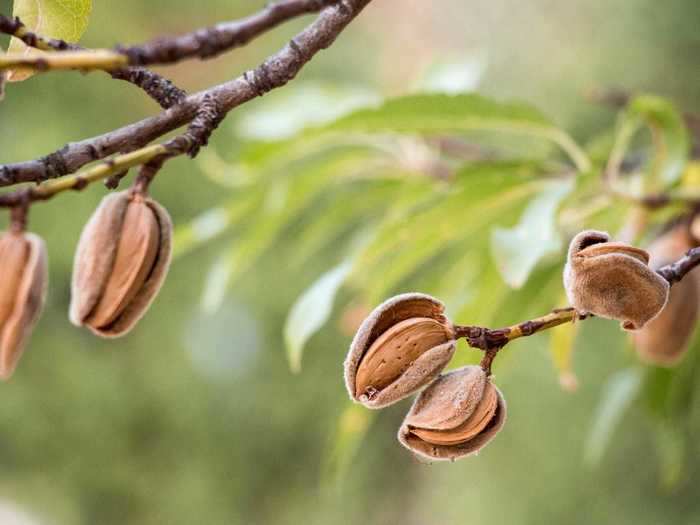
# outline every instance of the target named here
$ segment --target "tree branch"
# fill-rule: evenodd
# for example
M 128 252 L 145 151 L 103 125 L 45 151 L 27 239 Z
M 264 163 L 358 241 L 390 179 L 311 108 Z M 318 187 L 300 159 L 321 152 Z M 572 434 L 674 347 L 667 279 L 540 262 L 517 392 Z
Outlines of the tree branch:
M 108 72 L 114 79 L 123 80 L 140 88 L 160 105 L 164 110 L 184 100 L 186 93 L 175 85 L 168 79 L 154 72 L 142 67 L 129 67 L 112 70 Z M 77 51 L 84 49 L 80 46 L 62 40 L 46 38 L 28 30 L 18 17 L 10 18 L 0 14 L 0 32 L 20 39 L 28 46 L 47 52 L 62 51 Z
M 546 315 L 503 328 L 494 329 L 476 326 L 455 326 L 456 337 L 465 339 L 470 347 L 479 349 L 485 352 L 482 362 L 482 368 L 490 373 L 491 365 L 498 352 L 507 344 L 516 339 L 533 335 L 539 332 L 567 323 L 585 319 L 590 316 L 582 316 L 576 312 L 574 308 L 556 309 Z M 668 281 L 671 286 L 678 282 L 693 269 L 700 265 L 700 246 L 690 250 L 680 259 L 657 270 L 658 274 Z
M 269 5 L 258 13 L 244 19 L 220 24 L 175 37 L 159 38 L 141 45 L 129 46 L 119 46 L 113 50 L 80 50 L 64 47 L 50 56 L 28 56 L 22 53 L 9 53 L 0 57 L 0 70 L 15 67 L 28 67 L 39 71 L 69 69 L 91 70 L 95 69 L 112 70 L 128 66 L 140 66 L 158 64 L 168 64 L 195 57 L 202 59 L 210 58 L 229 50 L 245 45 L 256 37 L 286 21 L 299 16 L 317 12 L 325 6 L 340 2 L 337 0 L 281 0 Z M 60 41 L 50 41 L 42 38 L 38 43 L 50 47 L 58 46 Z M 36 41 L 35 35 L 28 40 Z
M 223 114 L 244 103 L 271 90 L 282 86 L 294 78 L 302 68 L 317 52 L 330 46 L 346 26 L 357 16 L 371 0 L 340 0 L 323 8 L 317 19 L 295 37 L 281 50 L 270 57 L 258 67 L 233 80 L 189 96 L 179 104 L 157 115 L 95 137 L 69 144 L 50 154 L 35 160 L 0 166 L 0 187 L 25 182 L 39 182 L 73 173 L 88 163 L 105 158 L 115 153 L 136 149 L 190 122 L 205 99 L 209 97 L 216 100 Z

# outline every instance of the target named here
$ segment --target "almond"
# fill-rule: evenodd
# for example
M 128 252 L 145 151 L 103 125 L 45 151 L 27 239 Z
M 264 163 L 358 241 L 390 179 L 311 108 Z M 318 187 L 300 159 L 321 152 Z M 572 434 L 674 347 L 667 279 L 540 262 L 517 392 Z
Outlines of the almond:
M 0 378 L 7 379 L 12 375 L 21 356 L 35 324 L 41 313 L 45 298 L 48 279 L 47 254 L 43 240 L 34 234 L 14 231 L 4 233 L 0 238 L 0 266 L 3 270 L 2 280 L 0 280 Z
M 564 283 L 569 301 L 574 308 L 582 315 L 589 314 L 620 321 L 623 328 L 629 330 L 638 330 L 658 315 L 666 304 L 669 293 L 669 283 L 648 266 L 649 254 L 641 249 L 618 242 L 611 242 L 608 233 L 588 230 L 580 233 L 572 240 L 569 250 L 568 260 L 564 270 Z
M 438 300 L 423 294 L 412 293 L 400 295 L 390 299 L 375 309 L 361 325 L 351 345 L 344 365 L 346 386 L 352 399 L 370 408 L 379 408 L 387 406 L 416 392 L 435 378 L 451 359 L 455 349 L 454 331 L 451 324 L 444 315 L 444 306 Z
M 166 211 L 150 198 L 126 191 L 110 195 L 104 199 L 83 231 L 76 254 L 73 277 L 70 317 L 73 324 L 86 326 L 96 334 L 105 337 L 118 337 L 128 332 L 145 313 L 158 292 L 167 273 L 171 255 L 172 224 Z
M 476 453 L 493 439 L 503 426 L 506 415 L 506 404 L 501 394 L 479 366 L 466 366 L 441 376 L 420 393 L 406 417 L 399 431 L 398 437 L 401 444 L 422 458 L 430 460 L 455 460 Z

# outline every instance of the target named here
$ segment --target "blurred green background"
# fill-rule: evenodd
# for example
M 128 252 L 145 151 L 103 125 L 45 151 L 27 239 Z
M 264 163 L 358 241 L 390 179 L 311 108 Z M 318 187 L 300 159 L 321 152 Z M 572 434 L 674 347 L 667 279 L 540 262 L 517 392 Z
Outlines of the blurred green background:
M 126 339 L 104 342 L 67 323 L 72 256 L 81 228 L 106 190 L 98 183 L 81 193 L 65 194 L 32 210 L 31 229 L 45 237 L 50 251 L 50 291 L 47 307 L 15 376 L 0 390 L 0 522 L 50 524 L 331 524 L 539 524 L 543 523 L 692 524 L 700 522 L 700 448 L 693 438 L 680 448 L 662 438 L 641 406 L 626 413 L 596 467 L 584 460 L 586 444 L 605 382 L 634 361 L 614 323 L 594 319 L 582 326 L 574 358 L 580 388 L 572 393 L 561 390 L 544 335 L 512 344 L 494 372 L 509 405 L 509 420 L 498 438 L 477 457 L 451 464 L 422 465 L 398 445 L 394 435 L 410 402 L 389 408 L 371 421 L 363 410 L 349 412 L 340 369 L 351 334 L 346 305 L 363 304 L 373 293 L 350 288 L 341 292 L 332 320 L 308 344 L 301 373 L 292 375 L 285 357 L 283 327 L 289 309 L 303 291 L 337 262 L 342 239 L 305 254 L 294 240 L 305 231 L 302 220 L 230 284 L 212 309 L 201 299 L 219 255 L 237 239 L 236 229 L 177 258 L 152 310 Z M 242 138 L 279 138 L 345 104 L 356 105 L 425 88 L 473 90 L 499 98 L 519 98 L 534 104 L 583 142 L 614 123 L 614 114 L 583 99 L 590 88 L 615 86 L 665 95 L 687 110 L 699 110 L 700 7 L 696 0 L 529 1 L 503 0 L 375 0 L 330 49 L 320 54 L 292 84 L 231 114 L 213 140 L 212 153 L 199 161 L 173 160 L 154 185 L 153 193 L 181 226 L 246 188 L 214 181 L 212 164 L 234 161 Z M 55 73 L 10 86 L 0 108 L 0 163 L 39 157 L 69 141 L 91 136 L 155 113 L 158 108 L 136 89 L 100 74 Z M 96 1 L 84 44 L 93 47 L 135 42 L 243 16 L 263 6 L 263 1 Z M 309 18 L 288 23 L 245 48 L 208 62 L 188 62 L 161 70 L 190 92 L 224 81 L 259 63 L 308 22 Z M 691 437 L 700 429 L 699 404 L 690 402 L 675 422 Z M 356 452 L 336 440 L 339 431 L 370 425 Z M 501 323 L 520 321 L 524 311 L 514 309 L 495 318 Z M 360 206 L 364 196 L 357 192 L 346 197 Z M 0 12 L 9 14 L 11 1 L 0 0 Z M 439 265 L 427 264 L 421 273 L 440 272 Z M 255 221 L 264 210 L 252 211 L 244 221 Z M 10 517 L 15 507 L 32 518 Z M 462 220 L 469 222 L 469 203 L 465 201 Z M 683 366 L 693 373 L 694 353 Z M 410 290 L 410 280 L 392 291 Z M 492 264 L 486 252 L 479 264 Z M 475 357 L 462 343 L 460 352 Z

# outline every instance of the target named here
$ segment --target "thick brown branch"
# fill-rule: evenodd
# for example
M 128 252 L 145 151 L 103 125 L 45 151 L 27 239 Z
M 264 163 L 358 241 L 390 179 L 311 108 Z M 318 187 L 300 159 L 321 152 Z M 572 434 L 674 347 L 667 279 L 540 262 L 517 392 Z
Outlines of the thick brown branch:
M 62 69 L 92 70 L 96 69 L 111 70 L 127 66 L 174 63 L 187 58 L 195 57 L 206 59 L 240 46 L 244 45 L 257 36 L 292 18 L 305 14 L 317 12 L 326 6 L 335 3 L 341 4 L 346 0 L 280 0 L 269 5 L 260 12 L 245 19 L 220 24 L 175 37 L 163 37 L 139 46 L 120 46 L 113 50 L 102 50 L 80 51 L 70 48 L 64 49 L 60 53 L 41 57 L 12 53 L 0 57 L 0 69 L 15 67 L 27 67 L 39 71 Z M 39 45 L 50 47 L 50 41 L 45 39 L 27 38 Z
M 270 90 L 284 85 L 295 77 L 302 68 L 317 52 L 330 46 L 341 32 L 371 0 L 343 0 L 325 7 L 316 19 L 281 50 L 269 58 L 257 68 L 233 80 L 187 97 L 183 102 L 157 115 L 98 136 L 70 144 L 40 159 L 0 166 L 0 187 L 25 182 L 38 182 L 74 173 L 88 163 L 105 158 L 115 153 L 134 150 L 190 122 L 207 99 L 215 100 L 219 110 L 222 115 L 234 108 Z
M 184 100 L 186 93 L 166 78 L 154 72 L 142 67 L 128 67 L 113 70 L 108 72 L 114 79 L 123 80 L 140 88 L 160 105 L 164 110 Z M 84 50 L 81 46 L 58 39 L 46 38 L 28 30 L 18 17 L 10 18 L 0 14 L 0 32 L 21 39 L 27 46 L 46 51 L 69 51 Z
M 260 12 L 244 19 L 223 23 L 179 36 L 159 38 L 141 45 L 117 47 L 117 51 L 127 56 L 131 65 L 147 65 L 172 63 L 194 57 L 206 59 L 246 44 L 259 35 L 291 19 L 302 15 L 314 13 L 333 3 L 338 3 L 338 0 L 281 0 L 270 4 Z
M 506 327 L 494 329 L 476 326 L 455 326 L 456 338 L 464 338 L 471 347 L 483 350 L 485 354 L 482 363 L 482 367 L 489 372 L 492 362 L 501 348 L 513 340 L 531 335 L 567 323 L 585 319 L 588 317 L 579 315 L 573 307 L 557 309 L 543 316 Z M 700 246 L 690 250 L 679 260 L 660 268 L 656 272 L 672 285 L 682 280 L 684 276 L 700 264 Z

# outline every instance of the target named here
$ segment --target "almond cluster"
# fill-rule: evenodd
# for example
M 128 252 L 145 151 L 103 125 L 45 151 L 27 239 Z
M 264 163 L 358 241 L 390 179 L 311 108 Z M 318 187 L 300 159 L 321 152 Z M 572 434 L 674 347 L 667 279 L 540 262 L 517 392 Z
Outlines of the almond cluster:
M 504 423 L 506 415 L 506 406 L 502 396 L 479 366 L 469 366 L 440 375 L 454 354 L 456 344 L 454 328 L 444 314 L 444 305 L 435 298 L 424 294 L 412 293 L 393 297 L 375 309 L 362 324 L 354 338 L 344 365 L 345 384 L 351 399 L 369 408 L 383 408 L 414 394 L 423 388 L 401 426 L 398 436 L 399 442 L 419 457 L 429 460 L 455 460 L 477 452 L 493 439 Z
M 352 400 L 372 409 L 383 408 L 419 392 L 398 433 L 399 442 L 419 457 L 428 460 L 456 460 L 476 453 L 493 439 L 503 426 L 506 418 L 506 402 L 482 366 L 467 366 L 443 374 L 455 351 L 457 331 L 444 312 L 444 304 L 429 295 L 412 293 L 395 296 L 377 307 L 364 321 L 354 337 L 344 364 L 345 386 Z M 689 275 L 670 293 L 670 283 L 655 270 L 679 258 L 690 248 L 697 244 L 686 225 L 669 231 L 650 247 L 651 253 L 625 243 L 612 241 L 608 233 L 591 230 L 581 232 L 571 240 L 563 278 L 568 299 L 578 314 L 598 316 L 619 321 L 623 329 L 633 331 L 633 339 L 640 357 L 654 364 L 668 366 L 676 363 L 683 355 L 694 330 L 700 306 L 700 276 Z
M 172 223 L 166 210 L 143 193 L 125 190 L 105 197 L 87 224 L 81 236 L 75 259 L 72 286 L 72 294 L 69 317 L 74 324 L 86 327 L 98 336 L 111 338 L 126 334 L 145 313 L 161 287 L 168 270 L 172 248 Z M 23 232 L 23 226 L 13 228 L 0 236 L 0 266 L 3 278 L 0 282 L 0 378 L 7 379 L 12 375 L 44 304 L 48 280 L 46 247 L 42 239 L 31 233 Z

